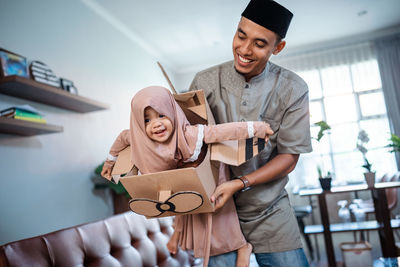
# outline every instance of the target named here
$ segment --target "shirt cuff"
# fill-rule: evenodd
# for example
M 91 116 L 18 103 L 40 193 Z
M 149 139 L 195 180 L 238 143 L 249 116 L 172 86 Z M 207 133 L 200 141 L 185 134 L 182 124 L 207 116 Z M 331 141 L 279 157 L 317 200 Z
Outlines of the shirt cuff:
M 253 138 L 254 136 L 254 125 L 253 121 L 249 121 L 247 122 L 248 134 L 248 138 Z

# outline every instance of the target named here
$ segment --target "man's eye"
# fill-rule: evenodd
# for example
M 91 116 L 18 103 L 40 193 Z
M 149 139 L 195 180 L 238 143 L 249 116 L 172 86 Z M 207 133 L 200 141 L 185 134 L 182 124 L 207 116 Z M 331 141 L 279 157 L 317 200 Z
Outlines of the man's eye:
M 149 123 L 150 121 L 150 119 L 145 119 L 144 121 L 145 123 Z
M 256 42 L 255 45 L 260 48 L 262 48 L 266 45 L 264 43 L 260 43 Z

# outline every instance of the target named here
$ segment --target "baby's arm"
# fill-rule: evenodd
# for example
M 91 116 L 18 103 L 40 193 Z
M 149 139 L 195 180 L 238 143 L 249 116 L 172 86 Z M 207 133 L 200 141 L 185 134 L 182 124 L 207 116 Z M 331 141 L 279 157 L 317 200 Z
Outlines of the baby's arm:
M 130 131 L 128 130 L 123 130 L 116 139 L 110 149 L 109 154 L 104 164 L 102 169 L 101 174 L 105 179 L 111 180 L 111 173 L 115 163 L 117 157 L 120 151 L 121 151 L 130 145 Z
M 273 134 L 273 132 L 269 124 L 262 121 L 251 121 L 249 122 L 238 122 L 226 123 L 215 125 L 204 125 L 204 143 L 214 143 L 221 142 L 229 140 L 236 140 L 245 139 L 253 137 L 263 138 L 267 143 L 269 136 Z

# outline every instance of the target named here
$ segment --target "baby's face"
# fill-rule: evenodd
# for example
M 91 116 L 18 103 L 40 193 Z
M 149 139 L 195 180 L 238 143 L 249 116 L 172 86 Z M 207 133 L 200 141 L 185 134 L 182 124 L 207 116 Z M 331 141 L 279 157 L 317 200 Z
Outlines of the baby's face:
M 144 112 L 145 128 L 147 136 L 151 139 L 156 142 L 162 143 L 167 141 L 171 136 L 173 131 L 173 127 L 172 123 L 170 119 L 164 115 L 158 113 L 157 111 L 150 107 L 146 107 Z

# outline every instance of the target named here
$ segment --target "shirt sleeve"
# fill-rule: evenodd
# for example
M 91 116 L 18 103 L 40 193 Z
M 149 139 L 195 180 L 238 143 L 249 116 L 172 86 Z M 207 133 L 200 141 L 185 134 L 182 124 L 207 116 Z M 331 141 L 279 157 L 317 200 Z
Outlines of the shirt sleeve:
M 282 153 L 297 154 L 310 152 L 312 151 L 310 130 L 309 113 L 309 105 L 308 92 L 306 92 L 293 103 L 287 110 L 284 115 L 280 125 L 278 134 L 277 139 L 277 145 L 278 153 Z
M 208 144 L 212 143 L 216 143 L 231 140 L 238 140 L 250 138 L 255 137 L 262 138 L 266 138 L 267 124 L 261 121 L 250 121 L 248 122 L 238 122 L 226 123 L 215 125 L 203 125 L 187 126 L 186 132 L 192 136 L 187 136 L 189 140 L 189 138 L 194 139 L 194 136 L 197 132 L 197 141 L 201 140 Z M 199 143 L 202 145 L 202 142 Z
M 121 132 L 116 139 L 110 149 L 109 154 L 105 163 L 106 164 L 112 166 L 114 165 L 117 157 L 119 153 L 120 152 L 130 145 L 130 131 L 131 130 L 127 129 Z

